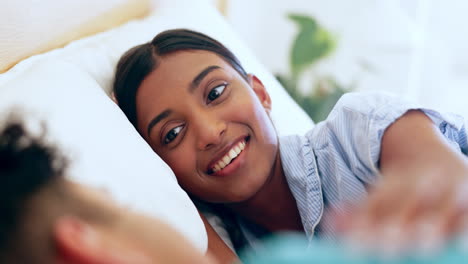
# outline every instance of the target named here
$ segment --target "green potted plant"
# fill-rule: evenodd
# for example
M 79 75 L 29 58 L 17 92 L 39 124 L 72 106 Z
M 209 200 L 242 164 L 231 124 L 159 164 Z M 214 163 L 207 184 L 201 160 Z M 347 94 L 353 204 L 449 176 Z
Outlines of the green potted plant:
M 312 68 L 320 61 L 324 59 L 335 51 L 337 41 L 334 36 L 324 28 L 313 18 L 307 15 L 293 14 L 289 14 L 288 18 L 296 23 L 299 30 L 292 44 L 290 52 L 290 72 L 287 74 L 277 74 L 276 77 L 289 93 L 292 97 L 306 112 L 316 123 L 325 119 L 330 111 L 342 94 L 350 90 L 339 85 L 335 79 L 329 76 L 316 76 L 314 83 L 310 84 L 310 88 L 308 93 L 301 92 L 298 86 L 300 78 L 305 74 L 309 73 L 308 69 Z

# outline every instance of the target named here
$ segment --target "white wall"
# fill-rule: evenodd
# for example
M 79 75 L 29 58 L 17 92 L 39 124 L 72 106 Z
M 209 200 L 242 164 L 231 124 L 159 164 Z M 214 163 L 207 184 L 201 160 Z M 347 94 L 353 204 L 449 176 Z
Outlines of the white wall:
M 425 102 L 445 107 L 453 111 L 464 113 L 468 118 L 468 18 L 468 1 L 464 0 L 433 0 L 428 2 L 428 10 L 426 26 L 427 31 L 421 64 L 420 74 L 421 78 L 420 87 L 420 98 Z
M 468 1 L 464 0 L 355 0 L 351 1 L 335 0 L 293 0 L 283 1 L 261 0 L 229 0 L 227 18 L 236 30 L 254 51 L 265 65 L 274 72 L 288 72 L 289 48 L 296 30 L 295 25 L 285 17 L 288 12 L 304 13 L 315 16 L 321 23 L 339 38 L 339 46 L 333 57 L 320 64 L 316 70 L 316 74 L 331 74 L 345 86 L 357 80 L 359 89 L 382 89 L 394 92 L 411 99 L 463 113 L 468 116 L 467 100 L 468 96 L 468 51 L 464 48 L 468 46 L 468 15 Z M 368 72 L 363 65 L 370 65 L 373 70 Z

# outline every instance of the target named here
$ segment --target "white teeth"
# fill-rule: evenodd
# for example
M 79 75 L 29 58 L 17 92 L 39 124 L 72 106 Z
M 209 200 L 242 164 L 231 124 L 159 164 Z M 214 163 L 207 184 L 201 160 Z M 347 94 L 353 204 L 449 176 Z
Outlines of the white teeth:
M 231 159 L 231 160 L 236 157 L 237 157 L 237 154 L 234 149 L 231 149 L 229 152 L 229 156 Z
M 224 168 L 224 167 L 228 164 L 223 161 L 221 161 L 217 164 L 220 166 L 220 169 Z
M 235 158 L 244 150 L 246 144 L 243 140 L 242 142 L 240 142 L 230 150 L 229 151 L 226 155 L 215 164 L 213 168 L 212 167 L 213 172 L 216 172 L 223 169 L 224 168 Z
M 241 151 L 241 149 L 237 146 L 235 146 L 234 150 L 236 154 L 239 154 Z

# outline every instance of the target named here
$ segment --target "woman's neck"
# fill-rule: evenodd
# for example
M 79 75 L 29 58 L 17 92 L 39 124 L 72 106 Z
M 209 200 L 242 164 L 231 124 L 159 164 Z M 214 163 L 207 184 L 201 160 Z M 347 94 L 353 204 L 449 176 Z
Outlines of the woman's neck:
M 282 166 L 279 151 L 278 153 L 273 168 L 272 173 L 262 188 L 253 197 L 246 201 L 239 203 L 228 205 L 233 211 L 250 221 L 265 228 L 270 231 L 277 231 L 296 230 L 303 231 L 302 223 L 295 199 L 288 185 Z

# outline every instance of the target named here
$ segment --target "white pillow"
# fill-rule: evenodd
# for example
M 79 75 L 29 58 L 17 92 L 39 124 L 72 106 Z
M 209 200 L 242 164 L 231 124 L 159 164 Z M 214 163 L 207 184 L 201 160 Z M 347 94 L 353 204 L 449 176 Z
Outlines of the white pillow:
M 0 86 L 0 112 L 6 113 L 14 107 L 24 111 L 23 115 L 31 124 L 37 124 L 37 120 L 46 120 L 49 138 L 54 143 L 58 143 L 63 151 L 71 160 L 69 175 L 74 180 L 108 190 L 115 199 L 121 204 L 164 219 L 185 235 L 201 249 L 206 250 L 206 236 L 203 224 L 193 204 L 183 190 L 179 187 L 171 170 L 152 150 L 137 133 L 118 108 L 106 95 L 93 78 L 76 66 L 63 61 L 50 59 L 25 71 L 17 78 Z
M 237 55 L 248 72 L 256 74 L 266 86 L 272 98 L 273 103 L 272 118 L 280 135 L 295 134 L 302 134 L 313 126 L 312 122 L 266 69 L 257 61 L 255 57 L 237 36 L 216 9 L 204 1 L 171 0 L 161 2 L 154 14 L 146 19 L 129 23 L 121 27 L 84 39 L 72 43 L 64 48 L 33 57 L 20 63 L 8 72 L 0 76 L 0 107 L 2 111 L 16 101 L 34 111 L 40 111 L 48 122 L 55 137 L 77 157 L 71 176 L 87 183 L 108 188 L 120 201 L 165 219 L 203 250 L 207 247 L 206 233 L 194 207 L 184 192 L 176 186 L 174 174 L 168 168 L 144 142 L 115 104 L 103 92 L 110 93 L 115 66 L 122 53 L 136 45 L 151 40 L 159 31 L 181 27 L 188 28 L 203 32 L 221 41 Z
M 130 22 L 125 25 L 94 36 L 73 42 L 63 49 L 59 49 L 24 61 L 12 69 L 11 72 L 19 71 L 23 68 L 27 68 L 32 61 L 47 59 L 53 57 L 70 62 L 81 68 L 92 76 L 109 95 L 112 88 L 112 79 L 116 64 L 121 55 L 130 48 L 138 44 L 149 41 L 158 33 L 164 30 L 182 27 L 200 31 L 220 41 L 235 53 L 238 57 L 246 70 L 257 75 L 267 88 L 272 98 L 273 103 L 272 118 L 276 125 L 279 135 L 302 134 L 309 130 L 313 124 L 311 120 L 290 97 L 273 76 L 257 59 L 255 55 L 246 46 L 216 9 L 205 1 L 173 0 L 169 1 L 161 1 L 152 15 L 144 20 Z M 284 114 L 285 110 L 292 114 Z M 0 85 L 3 76 L 0 75 Z

